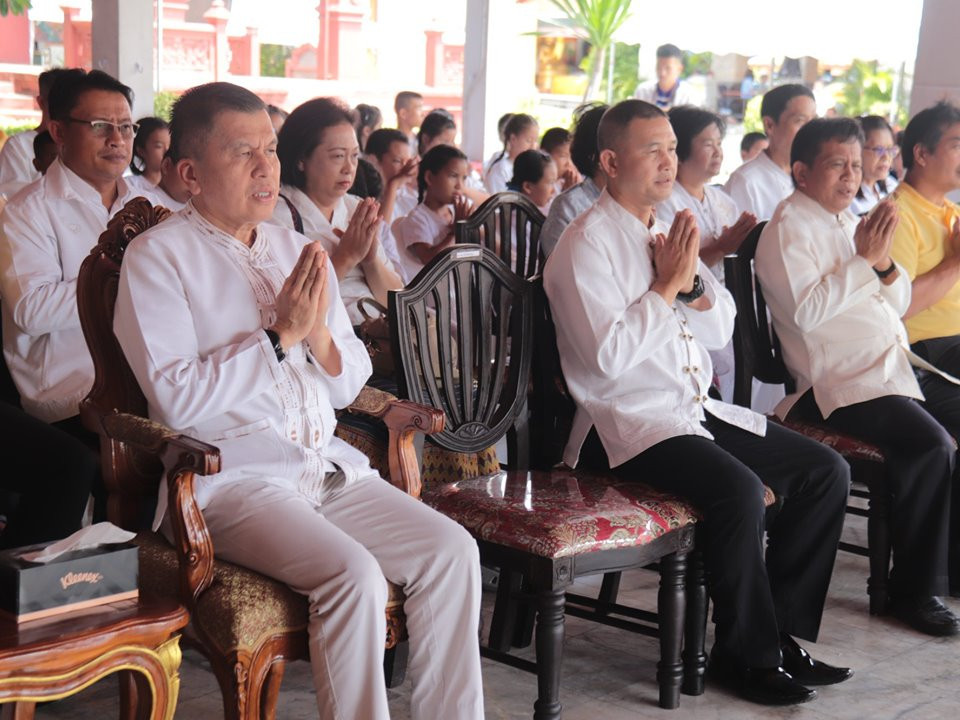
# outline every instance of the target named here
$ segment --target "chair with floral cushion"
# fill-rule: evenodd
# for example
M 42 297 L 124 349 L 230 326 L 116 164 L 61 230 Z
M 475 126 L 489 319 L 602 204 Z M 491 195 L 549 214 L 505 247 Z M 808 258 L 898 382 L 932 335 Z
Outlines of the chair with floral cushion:
M 114 524 L 139 533 L 141 592 L 146 595 L 176 596 L 190 611 L 191 619 L 184 641 L 199 650 L 210 662 L 222 691 L 225 717 L 229 720 L 267 720 L 274 717 L 285 661 L 308 658 L 306 599 L 281 583 L 239 566 L 215 558 L 213 544 L 194 495 L 195 476 L 217 473 L 221 464 L 216 447 L 179 434 L 146 418 L 147 403 L 111 329 L 120 268 L 126 246 L 133 237 L 165 218 L 170 212 L 137 197 L 114 217 L 79 271 L 77 293 L 80 319 L 95 368 L 94 386 L 80 406 L 84 425 L 101 436 L 102 471 L 108 491 L 108 517 Z M 370 455 L 371 464 L 394 484 L 409 492 L 420 487 L 419 468 L 413 444 L 415 432 L 434 433 L 442 426 L 443 416 L 434 409 L 397 400 L 385 393 L 366 386 L 348 410 L 380 418 L 389 430 L 389 445 L 374 444 L 353 427 L 338 427 L 338 434 Z M 392 674 L 393 660 L 402 661 L 406 636 L 402 588 L 391 584 L 387 606 L 388 681 L 398 682 L 402 673 Z M 167 480 L 170 518 L 175 544 L 148 530 L 161 479 Z
M 563 470 L 528 470 L 527 395 L 534 339 L 534 284 L 518 276 L 487 248 L 456 245 L 437 256 L 406 289 L 389 294 L 390 325 L 400 372 L 401 394 L 417 402 L 429 403 L 445 411 L 445 429 L 430 438 L 443 448 L 458 452 L 475 452 L 491 446 L 512 428 L 515 439 L 510 454 L 513 469 L 422 488 L 422 500 L 467 528 L 477 540 L 483 564 L 500 568 L 502 577 L 521 577 L 537 608 L 535 664 L 488 645 L 482 649 L 483 655 L 537 674 L 539 690 L 533 716 L 541 720 L 561 716 L 559 692 L 566 589 L 579 577 L 659 563 L 661 582 L 658 600 L 660 655 L 657 674 L 661 707 L 678 707 L 683 668 L 680 656 L 684 621 L 686 556 L 692 546 L 696 516 L 690 507 L 675 498 L 611 476 Z M 501 580 L 499 593 L 509 593 L 511 584 Z M 494 623 L 510 623 L 495 613 Z M 437 323 L 428 323 L 428 316 L 435 311 Z
M 784 419 L 782 425 L 833 448 L 851 465 L 853 484 L 850 497 L 868 500 L 868 509 L 849 504 L 847 514 L 868 518 L 868 548 L 841 541 L 838 549 L 869 558 L 868 596 L 871 614 L 882 614 L 886 611 L 889 569 L 891 555 L 890 518 L 891 495 L 886 485 L 883 465 L 885 458 L 882 449 L 872 444 L 821 425 Z M 734 403 L 750 408 L 753 379 L 772 384 L 784 384 L 789 392 L 795 391 L 795 382 L 785 367 L 778 338 L 769 320 L 763 291 L 753 272 L 753 260 L 761 233 L 766 223 L 761 221 L 751 232 L 734 255 L 727 256 L 724 261 L 725 282 L 735 301 L 736 313 L 734 336 L 735 370 Z

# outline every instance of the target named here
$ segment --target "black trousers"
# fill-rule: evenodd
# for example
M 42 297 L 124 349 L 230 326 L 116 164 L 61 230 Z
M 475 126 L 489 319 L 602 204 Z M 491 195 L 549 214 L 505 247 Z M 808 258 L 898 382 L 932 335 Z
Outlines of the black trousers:
M 815 642 L 842 527 L 849 488 L 849 467 L 835 451 L 771 422 L 763 438 L 709 416 L 703 424 L 716 440 L 686 435 L 662 441 L 614 470 L 619 476 L 634 478 L 687 499 L 701 511 L 705 558 L 719 646 L 748 666 L 769 667 L 780 664 L 779 631 Z M 764 534 L 765 528 L 764 483 L 785 501 L 767 533 L 768 541 L 764 560 Z
M 886 455 L 885 480 L 893 496 L 891 534 L 894 561 L 889 586 L 891 595 L 902 596 L 913 594 L 941 595 L 947 592 L 947 569 L 950 520 L 949 514 L 952 479 L 956 464 L 956 453 L 953 439 L 940 423 L 916 400 L 900 396 L 887 396 L 837 409 L 824 420 L 811 391 L 804 394 L 791 410 L 789 416 L 793 419 L 817 422 L 881 447 Z
M 98 458 L 87 446 L 59 428 L 41 421 L 6 403 L 0 403 L 0 453 L 3 465 L 1 486 L 20 495 L 19 502 L 0 538 L 0 547 L 14 547 L 63 538 L 79 529 L 88 497 L 99 476 Z
M 960 387 L 934 374 L 920 371 L 917 376 L 925 398 L 924 406 L 935 419 L 960 443 Z M 911 346 L 914 352 L 938 368 L 956 377 L 960 377 L 960 335 L 919 341 Z M 960 476 L 954 479 L 954 489 L 951 500 L 949 566 L 950 585 L 955 590 L 960 589 Z

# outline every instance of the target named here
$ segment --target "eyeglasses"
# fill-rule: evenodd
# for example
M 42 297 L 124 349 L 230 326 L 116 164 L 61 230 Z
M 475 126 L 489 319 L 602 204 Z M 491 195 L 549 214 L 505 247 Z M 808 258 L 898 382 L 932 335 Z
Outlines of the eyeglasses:
M 94 120 L 90 121 L 77 119 L 69 116 L 67 121 L 79 124 L 88 125 L 91 129 L 94 136 L 102 138 L 110 137 L 115 129 L 120 133 L 121 137 L 126 138 L 130 138 L 134 136 L 139 129 L 139 125 L 135 123 L 115 123 L 103 120 Z
M 863 149 L 873 152 L 879 159 L 885 155 L 889 156 L 891 160 L 897 157 L 900 153 L 900 148 L 897 146 L 886 147 L 878 146 L 868 146 Z

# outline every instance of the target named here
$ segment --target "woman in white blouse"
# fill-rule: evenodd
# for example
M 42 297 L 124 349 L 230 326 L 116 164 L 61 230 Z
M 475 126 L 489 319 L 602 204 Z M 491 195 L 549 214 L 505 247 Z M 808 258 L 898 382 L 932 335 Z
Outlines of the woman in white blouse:
M 281 164 L 281 200 L 277 203 L 273 217 L 274 222 L 298 230 L 311 239 L 320 241 L 328 252 L 339 282 L 341 296 L 353 324 L 358 325 L 364 320 L 357 307 L 357 299 L 371 296 L 386 306 L 388 291 L 402 288 L 402 280 L 386 255 L 379 240 L 382 220 L 379 216 L 379 204 L 372 200 L 362 200 L 347 193 L 355 178 L 360 153 L 351 111 L 337 100 L 317 97 L 299 106 L 290 115 L 279 132 L 277 153 Z
M 865 140 L 862 149 L 862 177 L 861 186 L 850 208 L 855 215 L 863 215 L 869 212 L 883 199 L 893 192 L 898 183 L 890 174 L 892 164 L 901 150 L 895 141 L 892 126 L 882 117 L 874 115 L 859 117 L 858 121 L 864 134 Z

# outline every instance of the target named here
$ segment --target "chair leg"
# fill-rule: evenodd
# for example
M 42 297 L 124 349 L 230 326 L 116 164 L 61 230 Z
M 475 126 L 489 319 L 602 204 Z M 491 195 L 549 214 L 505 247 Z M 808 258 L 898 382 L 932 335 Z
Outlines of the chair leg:
M 127 670 L 117 673 L 120 701 L 120 711 L 119 716 L 120 720 L 149 720 L 152 711 L 153 699 L 151 688 L 145 676 L 141 673 Z
M 598 615 L 603 616 L 608 615 L 612 606 L 616 604 L 622 573 L 620 572 L 610 572 L 604 574 L 600 591 L 598 597 L 598 601 L 596 611 Z
M 684 589 L 686 570 L 686 554 L 675 553 L 662 558 L 660 562 L 660 586 L 658 596 L 658 603 L 660 646 L 660 660 L 658 664 L 657 677 L 660 690 L 659 697 L 659 707 L 672 710 L 679 706 L 680 687 L 683 676 L 683 667 L 681 656 L 686 599 Z
M 260 699 L 260 720 L 274 720 L 283 677 L 285 669 L 285 662 L 282 660 L 277 660 L 271 666 L 261 690 Z
M 393 647 L 386 650 L 384 657 L 384 671 L 386 687 L 391 688 L 397 687 L 404 683 L 407 668 L 409 651 L 409 642 L 405 640 L 399 642 Z
M 5 720 L 34 720 L 35 714 L 35 703 L 31 702 L 10 702 L 0 705 L 0 719 Z
M 695 550 L 688 555 L 686 589 L 687 596 L 684 647 L 683 651 L 684 675 L 682 693 L 689 695 L 701 695 L 704 691 L 704 680 L 707 657 L 705 653 L 705 646 L 708 600 L 704 561 L 702 551 Z
M 564 633 L 564 621 L 565 589 L 541 591 L 537 597 L 536 647 L 538 692 L 538 698 L 534 705 L 534 720 L 558 720 L 561 716 L 562 706 L 559 699 Z
M 500 567 L 500 577 L 496 593 L 496 597 L 487 646 L 498 651 L 506 652 L 510 649 L 516 622 L 519 596 L 523 574 Z
M 884 483 L 875 481 L 871 483 L 868 504 L 868 539 L 870 574 L 868 581 L 868 590 L 870 615 L 882 615 L 886 613 L 888 597 L 888 581 L 891 552 L 891 545 L 889 519 L 891 496 Z

